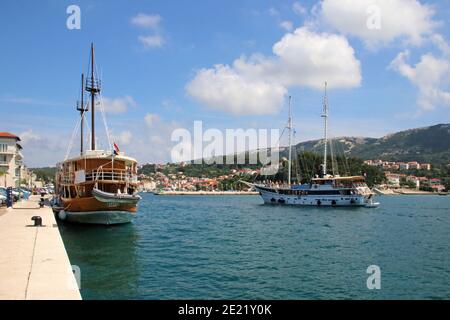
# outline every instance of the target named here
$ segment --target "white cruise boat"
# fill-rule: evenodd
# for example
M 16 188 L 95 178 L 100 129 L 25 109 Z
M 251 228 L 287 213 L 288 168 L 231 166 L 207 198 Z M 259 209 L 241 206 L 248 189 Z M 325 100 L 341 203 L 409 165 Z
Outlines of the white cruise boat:
M 349 176 L 329 175 L 327 169 L 328 117 L 328 105 L 325 82 L 325 91 L 322 116 L 324 119 L 325 132 L 324 143 L 324 155 L 322 169 L 323 169 L 322 176 L 311 179 L 309 183 L 298 185 L 291 185 L 291 163 L 292 153 L 291 149 L 292 135 L 292 119 L 290 99 L 289 100 L 289 119 L 287 128 L 289 129 L 289 148 L 288 171 L 288 184 L 284 187 L 276 187 L 257 184 L 248 184 L 255 188 L 260 194 L 266 204 L 294 205 L 305 206 L 329 206 L 338 207 L 342 206 L 353 207 L 376 207 L 380 204 L 374 201 L 374 194 L 367 185 L 364 176 Z
M 290 187 L 274 188 L 255 184 L 254 187 L 260 194 L 266 204 L 281 204 L 292 205 L 315 206 L 347 206 L 370 207 L 379 205 L 373 199 L 374 195 L 365 182 L 363 176 L 350 176 L 344 177 L 327 175 L 326 177 L 312 179 L 310 183 L 301 185 L 294 185 Z

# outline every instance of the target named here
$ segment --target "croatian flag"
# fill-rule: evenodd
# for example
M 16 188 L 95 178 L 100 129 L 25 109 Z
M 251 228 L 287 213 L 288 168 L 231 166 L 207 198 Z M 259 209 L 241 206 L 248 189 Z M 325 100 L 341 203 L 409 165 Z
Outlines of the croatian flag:
M 113 146 L 114 148 L 114 152 L 113 150 L 114 154 L 115 155 L 119 155 L 120 150 L 119 149 L 119 148 L 115 142 L 114 142 Z

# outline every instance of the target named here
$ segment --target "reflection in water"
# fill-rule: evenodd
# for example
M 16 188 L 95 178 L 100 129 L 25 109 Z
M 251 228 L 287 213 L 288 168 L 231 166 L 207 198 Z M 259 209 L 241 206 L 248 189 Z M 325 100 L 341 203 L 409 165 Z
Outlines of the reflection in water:
M 70 259 L 71 263 L 80 267 L 81 271 L 81 293 L 83 298 L 98 299 L 111 299 L 117 297 L 117 292 L 120 292 L 122 297 L 130 299 L 137 296 L 137 289 L 136 285 L 138 281 L 140 269 L 137 262 L 136 255 L 138 235 L 133 224 L 106 226 L 86 225 L 66 223 L 59 221 L 59 228 Z

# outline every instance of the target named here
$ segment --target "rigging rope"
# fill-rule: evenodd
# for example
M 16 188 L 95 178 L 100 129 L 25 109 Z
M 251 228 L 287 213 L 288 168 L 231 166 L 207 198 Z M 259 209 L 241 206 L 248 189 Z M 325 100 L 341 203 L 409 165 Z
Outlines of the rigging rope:
M 104 109 L 103 105 L 103 101 L 102 96 L 103 95 L 99 94 L 100 100 L 100 109 L 102 116 L 103 123 L 105 128 L 106 134 L 108 140 L 108 144 L 109 150 L 112 150 L 112 147 L 110 131 L 109 131 L 107 123 Z
M 103 100 L 101 92 L 99 92 L 100 108 L 101 113 L 104 126 L 105 129 L 108 142 L 108 150 L 112 150 L 113 146 L 111 142 L 111 136 L 107 123 L 104 109 Z M 96 62 L 94 65 L 96 73 L 98 74 L 98 70 Z M 101 77 L 99 82 L 102 83 L 102 80 Z
M 347 156 L 346 156 L 344 148 L 344 144 L 339 142 L 337 145 L 341 148 L 342 152 L 342 163 L 344 167 L 345 173 L 346 175 L 350 175 L 350 170 L 349 165 L 347 160 Z M 340 152 L 340 150 L 337 151 Z
M 72 149 L 75 136 L 77 135 L 78 131 L 81 122 L 81 118 L 80 116 L 77 120 L 76 124 L 72 133 L 72 134 L 64 160 L 64 161 L 67 160 Z

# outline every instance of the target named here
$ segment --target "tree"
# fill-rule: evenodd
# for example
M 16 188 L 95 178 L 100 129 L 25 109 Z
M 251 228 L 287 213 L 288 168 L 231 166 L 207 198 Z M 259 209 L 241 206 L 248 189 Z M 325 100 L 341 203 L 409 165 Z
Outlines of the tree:
M 447 192 L 450 191 L 450 178 L 447 178 L 444 182 L 445 189 Z

